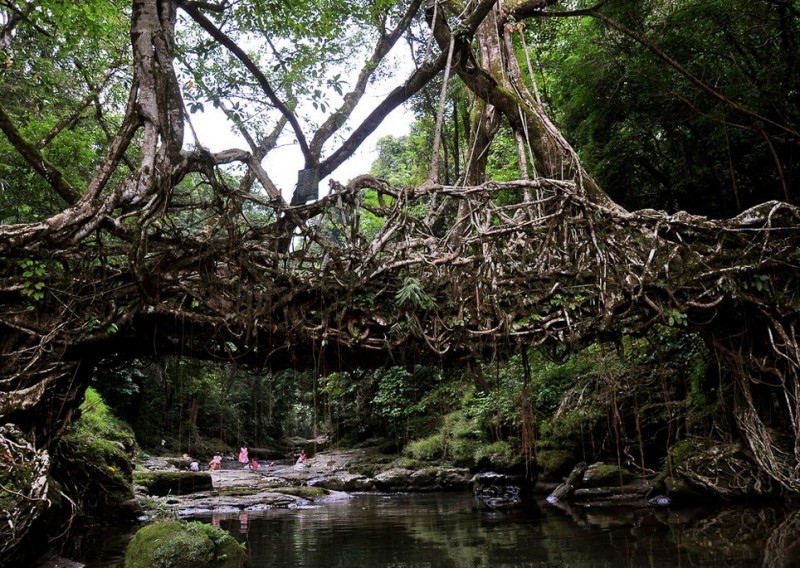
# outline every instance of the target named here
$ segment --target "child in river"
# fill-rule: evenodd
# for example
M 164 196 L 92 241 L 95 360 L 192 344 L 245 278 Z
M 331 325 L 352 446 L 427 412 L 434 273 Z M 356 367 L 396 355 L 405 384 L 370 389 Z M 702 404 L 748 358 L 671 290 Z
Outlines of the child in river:
M 214 456 L 209 463 L 209 470 L 213 471 L 218 470 L 220 470 L 221 466 L 221 456 L 219 452 L 217 452 Z

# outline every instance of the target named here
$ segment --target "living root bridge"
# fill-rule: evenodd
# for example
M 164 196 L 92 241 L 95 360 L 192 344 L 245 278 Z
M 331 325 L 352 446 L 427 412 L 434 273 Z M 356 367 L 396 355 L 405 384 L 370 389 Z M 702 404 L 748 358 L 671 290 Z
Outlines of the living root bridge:
M 224 209 L 236 200 L 216 201 L 215 225 L 202 231 L 172 226 L 152 227 L 133 247 L 123 234 L 103 234 L 60 250 L 34 244 L 6 253 L 15 261 L 2 263 L 0 418 L 3 424 L 4 464 L 46 463 L 48 449 L 79 400 L 98 358 L 130 358 L 156 353 L 226 360 L 255 368 L 310 367 L 321 369 L 435 362 L 451 366 L 472 358 L 504 356 L 528 346 L 545 346 L 560 354 L 598 340 L 613 340 L 662 324 L 700 332 L 715 350 L 737 386 L 735 414 L 759 466 L 787 490 L 800 491 L 800 419 L 798 415 L 800 352 L 797 341 L 800 210 L 772 201 L 725 221 L 647 210 L 633 213 L 594 204 L 572 182 L 541 179 L 458 187 L 433 185 L 399 190 L 371 177 L 359 177 L 346 187 L 334 185 L 330 196 L 307 206 L 282 208 L 274 203 L 257 203 L 268 221 L 257 225 L 244 217 L 241 209 Z M 37 277 L 46 293 L 34 303 L 21 282 L 21 258 L 47 267 Z M 11 492 L 11 508 L 24 518 L 37 516 L 41 502 Z M 35 443 L 36 455 L 11 440 L 9 427 Z M 13 547 L 15 528 L 2 522 L 0 541 Z M 793 436 L 774 438 L 771 423 L 790 424 Z

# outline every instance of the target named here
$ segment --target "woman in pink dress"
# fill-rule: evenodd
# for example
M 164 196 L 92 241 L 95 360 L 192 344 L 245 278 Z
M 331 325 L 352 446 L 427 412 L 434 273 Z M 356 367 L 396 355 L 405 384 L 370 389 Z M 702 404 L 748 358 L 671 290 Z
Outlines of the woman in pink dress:
M 240 450 L 238 461 L 242 464 L 244 469 L 248 468 L 249 462 L 248 451 L 247 447 L 241 447 Z

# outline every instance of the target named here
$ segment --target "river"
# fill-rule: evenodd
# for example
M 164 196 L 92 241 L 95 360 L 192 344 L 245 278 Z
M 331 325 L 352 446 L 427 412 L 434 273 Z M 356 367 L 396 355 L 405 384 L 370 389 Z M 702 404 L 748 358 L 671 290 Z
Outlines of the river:
M 338 567 L 410 568 L 513 567 L 689 567 L 700 566 L 753 567 L 800 567 L 800 511 L 778 506 L 659 509 L 622 507 L 560 509 L 543 501 L 529 502 L 520 507 L 504 510 L 479 509 L 469 493 L 390 494 L 367 493 L 353 495 L 351 499 L 296 509 L 278 509 L 256 512 L 224 514 L 197 518 L 227 530 L 248 547 L 251 567 L 331 568 Z M 121 568 L 124 538 L 102 547 L 103 552 L 86 564 L 91 568 Z

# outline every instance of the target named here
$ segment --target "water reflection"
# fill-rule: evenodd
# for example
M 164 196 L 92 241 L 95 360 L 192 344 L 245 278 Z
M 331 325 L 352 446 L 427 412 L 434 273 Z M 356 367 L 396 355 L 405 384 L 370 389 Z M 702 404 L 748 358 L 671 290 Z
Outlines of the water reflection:
M 714 566 L 787 568 L 800 566 L 800 512 L 784 507 L 741 507 L 678 509 L 629 508 L 556 508 L 545 502 L 528 502 L 516 509 L 495 511 L 477 508 L 469 494 L 421 494 L 395 495 L 359 494 L 348 500 L 306 508 L 212 515 L 198 519 L 226 530 L 246 544 L 250 557 L 249 567 L 430 567 L 538 567 L 655 567 Z M 118 566 L 113 559 L 87 563 L 90 568 Z
M 800 566 L 800 513 L 780 508 L 735 507 L 720 509 L 582 508 L 559 509 L 538 501 L 512 510 L 492 511 L 478 509 L 470 496 L 446 494 L 406 495 L 382 495 L 364 494 L 344 502 L 297 510 L 276 510 L 250 514 L 248 533 L 236 530 L 236 515 L 223 519 L 222 526 L 246 543 L 251 557 L 250 566 L 324 567 L 339 566 L 414 567 L 419 566 L 442 567 L 590 566 L 605 567 L 627 566 L 674 567 L 685 566 L 756 566 L 785 567 Z

